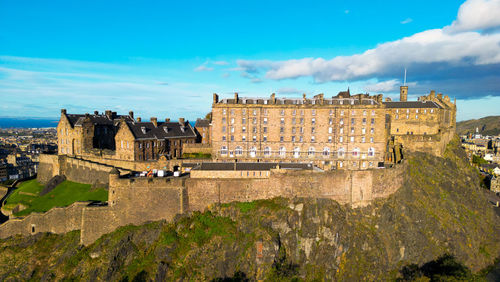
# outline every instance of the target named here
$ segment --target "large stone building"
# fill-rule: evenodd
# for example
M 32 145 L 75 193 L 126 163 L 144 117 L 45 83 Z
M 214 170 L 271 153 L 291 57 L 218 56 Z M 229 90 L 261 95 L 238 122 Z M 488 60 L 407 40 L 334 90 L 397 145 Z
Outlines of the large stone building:
M 157 122 L 157 118 L 151 118 L 151 122 L 142 122 L 140 118 L 134 119 L 133 111 L 127 115 L 117 115 L 116 112 L 106 111 L 103 115 L 96 111 L 92 114 L 68 114 L 64 108 L 61 112 L 61 118 L 57 127 L 58 137 L 58 154 L 82 157 L 89 157 L 102 156 L 104 150 L 106 157 L 121 160 L 141 161 L 156 160 L 162 157 L 166 159 L 182 157 L 182 144 L 195 142 L 198 136 L 191 125 L 183 118 L 179 118 L 179 122 L 170 122 L 170 118 L 163 122 Z
M 309 99 L 304 95 L 302 99 L 277 98 L 273 93 L 270 98 L 240 98 L 236 93 L 233 99 L 218 99 L 218 95 L 214 93 L 212 115 L 212 156 L 217 160 L 254 161 L 262 161 L 311 162 L 323 167 L 350 168 L 373 168 L 384 162 L 387 142 L 388 123 L 385 117 L 386 112 L 380 96 L 370 96 L 366 94 L 352 95 L 347 91 L 326 99 L 322 93 Z
M 327 99 L 323 93 L 308 99 L 304 94 L 303 98 L 276 98 L 274 93 L 268 98 L 251 98 L 239 97 L 236 92 L 233 99 L 220 99 L 216 93 L 213 97 L 211 142 L 213 158 L 219 161 L 264 161 L 309 162 L 324 168 L 366 169 L 381 166 L 386 162 L 395 163 L 403 157 L 397 152 L 402 148 L 412 151 L 426 151 L 440 156 L 455 133 L 456 106 L 449 98 L 433 91 L 427 96 L 422 96 L 416 101 L 407 101 L 408 87 L 403 85 L 400 90 L 400 102 L 392 102 L 389 98 L 383 103 L 381 94 L 374 96 L 366 94 L 351 95 L 349 90 Z

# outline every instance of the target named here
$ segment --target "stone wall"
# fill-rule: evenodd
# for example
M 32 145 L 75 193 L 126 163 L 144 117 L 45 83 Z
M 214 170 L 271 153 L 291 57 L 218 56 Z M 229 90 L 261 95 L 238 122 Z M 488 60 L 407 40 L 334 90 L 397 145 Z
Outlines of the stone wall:
M 209 144 L 197 143 L 185 143 L 182 145 L 182 149 L 183 153 L 196 153 L 211 154 L 212 152 L 212 148 Z
M 37 172 L 37 179 L 40 183 L 45 184 L 54 176 L 59 174 L 59 155 L 41 154 L 39 156 L 39 164 Z

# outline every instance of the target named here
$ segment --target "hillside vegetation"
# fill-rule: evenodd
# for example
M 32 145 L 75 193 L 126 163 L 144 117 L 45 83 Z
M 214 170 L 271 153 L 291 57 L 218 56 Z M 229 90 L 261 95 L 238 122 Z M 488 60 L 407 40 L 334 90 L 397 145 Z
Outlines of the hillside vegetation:
M 461 135 L 469 133 L 475 133 L 477 127 L 480 134 L 485 135 L 496 135 L 500 134 L 500 116 L 489 116 L 483 118 L 457 122 L 457 134 Z
M 286 199 L 280 198 L 244 203 L 234 203 L 210 207 L 205 212 L 179 216 L 171 223 L 161 221 L 138 226 L 126 226 L 102 237 L 92 245 L 85 247 L 78 246 L 79 230 L 64 235 L 42 234 L 23 238 L 18 236 L 0 241 L 0 280 L 39 280 L 54 279 L 143 281 L 148 280 L 220 280 L 226 278 L 278 281 L 319 279 L 357 281 L 389 280 L 399 278 L 418 278 L 423 275 L 430 277 L 436 268 L 441 278 L 448 274 L 439 272 L 443 268 L 449 270 L 455 278 L 466 280 L 481 279 L 476 273 L 494 262 L 500 253 L 500 217 L 486 199 L 486 191 L 480 187 L 477 173 L 469 165 L 456 140 L 449 148 L 444 159 L 421 153 L 409 156 L 404 187 L 387 199 L 376 201 L 368 207 L 355 209 L 324 199 Z
M 15 216 L 24 216 L 34 212 L 44 212 L 49 210 L 54 207 L 64 207 L 78 201 L 107 201 L 108 193 L 106 189 L 91 189 L 91 185 L 78 183 L 69 181 L 65 181 L 58 185 L 53 190 L 42 196 L 40 196 L 40 192 L 45 188 L 34 179 L 21 183 L 17 189 L 8 196 L 2 209 L 6 211 L 13 210 Z M 17 211 L 14 208 L 21 205 L 25 208 Z

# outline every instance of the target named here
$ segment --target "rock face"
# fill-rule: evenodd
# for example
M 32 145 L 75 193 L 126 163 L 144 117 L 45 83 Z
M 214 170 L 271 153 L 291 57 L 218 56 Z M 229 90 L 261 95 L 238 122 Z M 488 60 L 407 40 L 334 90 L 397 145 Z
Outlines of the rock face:
M 177 280 L 181 278 L 204 280 L 229 277 L 254 280 L 262 279 L 299 278 L 304 279 L 325 278 L 329 280 L 382 280 L 396 278 L 403 266 L 428 262 L 446 253 L 453 255 L 472 270 L 477 271 L 493 263 L 500 254 L 500 217 L 486 199 L 486 191 L 481 188 L 477 174 L 468 164 L 462 151 L 454 144 L 449 147 L 443 159 L 424 154 L 416 154 L 409 157 L 403 188 L 387 199 L 376 201 L 367 207 L 355 209 L 324 199 L 285 199 L 281 198 L 245 203 L 234 203 L 211 207 L 203 213 L 179 216 L 172 223 L 155 222 L 140 226 L 126 226 L 104 236 L 88 247 L 78 246 L 78 230 L 64 235 L 42 234 L 29 237 L 14 237 L 0 241 L 0 279 L 55 279 L 72 278 L 84 280 L 154 279 L 159 280 Z

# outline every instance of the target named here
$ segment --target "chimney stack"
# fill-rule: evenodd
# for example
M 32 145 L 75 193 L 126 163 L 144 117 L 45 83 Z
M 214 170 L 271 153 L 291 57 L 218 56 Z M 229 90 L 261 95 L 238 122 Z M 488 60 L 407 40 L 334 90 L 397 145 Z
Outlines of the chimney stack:
M 170 122 L 170 118 L 165 118 L 165 122 Z
M 272 93 L 271 96 L 271 104 L 276 104 L 276 97 L 275 93 Z
M 185 126 L 185 119 L 183 118 L 179 118 L 179 124 L 183 126 L 184 124 Z
M 94 111 L 94 115 L 98 115 L 100 113 L 97 111 L 98 110 Z
M 153 124 L 156 128 L 157 126 L 157 118 L 155 117 L 151 117 L 150 120 Z
M 234 94 L 234 98 L 235 104 L 238 104 L 238 94 L 236 91 Z
M 136 120 L 137 122 L 141 122 L 141 117 L 137 117 Z
M 64 116 L 67 112 L 66 109 L 61 109 L 61 114 L 63 115 L 64 113 Z
M 407 100 L 408 90 L 408 86 L 400 86 L 400 101 L 402 102 L 406 102 Z
M 215 92 L 213 95 L 213 102 L 214 104 L 218 103 L 219 99 L 219 97 Z
M 435 98 L 435 90 L 431 90 L 430 95 L 430 97 Z
M 129 111 L 129 115 L 133 120 L 134 116 L 134 112 L 133 111 Z
M 113 118 L 112 113 L 112 111 L 111 110 L 107 110 L 106 109 L 105 114 L 108 118 L 108 119 L 112 119 Z

